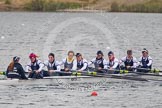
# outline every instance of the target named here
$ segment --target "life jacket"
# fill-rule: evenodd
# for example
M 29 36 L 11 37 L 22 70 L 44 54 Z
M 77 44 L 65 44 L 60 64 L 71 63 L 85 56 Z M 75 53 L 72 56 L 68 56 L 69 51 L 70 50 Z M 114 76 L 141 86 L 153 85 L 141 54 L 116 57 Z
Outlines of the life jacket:
M 64 70 L 65 68 L 72 69 L 73 65 L 73 61 L 74 61 L 73 59 L 71 63 L 68 63 L 67 61 L 67 57 L 66 60 L 64 64 Z
M 129 60 L 126 56 L 126 61 L 124 62 L 125 66 L 133 66 L 134 62 L 133 61 L 133 57 L 130 59 Z
M 54 61 L 53 63 L 48 62 L 47 68 L 49 69 L 47 70 L 57 70 L 57 68 Z
M 99 59 L 96 58 L 95 62 L 94 63 L 95 69 L 98 69 L 99 67 L 104 68 L 103 60 L 105 60 L 103 58 Z

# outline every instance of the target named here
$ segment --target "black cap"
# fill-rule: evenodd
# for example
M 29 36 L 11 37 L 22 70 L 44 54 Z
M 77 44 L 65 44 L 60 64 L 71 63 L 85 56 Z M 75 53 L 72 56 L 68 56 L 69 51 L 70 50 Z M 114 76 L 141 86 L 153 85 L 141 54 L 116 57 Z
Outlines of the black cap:
M 111 51 L 109 51 L 108 54 L 108 56 L 112 54 L 115 54 Z
M 76 53 L 76 57 L 82 56 L 81 55 L 81 53 Z
M 21 57 L 16 56 L 14 58 L 13 56 L 13 61 L 16 62 L 21 59 L 19 58 Z
M 101 54 L 102 56 L 103 54 L 103 53 L 100 49 L 98 52 L 97 50 L 97 55 Z
M 142 52 L 147 52 L 148 54 L 148 50 L 145 48 L 143 48 Z

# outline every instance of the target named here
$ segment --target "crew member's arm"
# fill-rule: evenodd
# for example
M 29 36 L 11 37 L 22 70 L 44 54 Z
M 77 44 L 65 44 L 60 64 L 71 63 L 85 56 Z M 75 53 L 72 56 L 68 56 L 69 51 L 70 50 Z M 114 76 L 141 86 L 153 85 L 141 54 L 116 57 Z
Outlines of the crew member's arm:
M 142 57 L 140 57 L 138 61 L 137 66 L 142 66 Z
M 83 60 L 83 67 L 79 70 L 82 71 L 83 71 L 87 69 L 88 65 L 88 61 L 84 59 Z
M 112 68 L 112 69 L 116 69 L 119 64 L 119 60 L 117 59 L 115 59 L 114 64 Z
M 120 65 L 124 62 L 126 61 L 126 57 L 124 57 L 119 60 L 119 65 Z
M 72 70 L 77 70 L 77 60 L 75 60 L 74 59 L 73 64 Z
M 149 63 L 147 65 L 148 67 L 151 66 L 153 61 L 151 57 L 150 56 L 148 57 Z
M 36 71 L 41 72 L 43 70 L 44 64 L 40 61 L 38 61 L 39 69 Z
M 88 61 L 88 66 L 92 65 L 93 63 L 94 65 L 95 59 L 96 58 L 92 59 L 89 63 Z
M 130 68 L 136 68 L 138 66 L 138 62 L 136 58 L 134 56 L 133 58 L 133 66 Z
M 26 67 L 25 71 L 28 72 L 32 72 L 32 71 L 31 67 L 30 62 Z
M 57 61 L 56 60 L 56 64 L 55 64 L 57 68 L 58 69 L 54 71 L 60 71 L 61 69 L 60 63 Z
M 18 74 L 20 74 L 22 79 L 29 79 L 25 76 L 25 72 L 21 64 L 20 64 L 18 68 L 20 73 Z
M 108 69 L 108 62 L 104 59 L 103 61 L 104 69 Z
M 44 65 L 44 67 L 46 67 L 48 71 L 48 60 L 43 63 Z
M 60 66 L 63 65 L 64 65 L 64 64 L 66 60 L 66 59 L 67 58 L 63 59 L 62 60 L 59 64 Z

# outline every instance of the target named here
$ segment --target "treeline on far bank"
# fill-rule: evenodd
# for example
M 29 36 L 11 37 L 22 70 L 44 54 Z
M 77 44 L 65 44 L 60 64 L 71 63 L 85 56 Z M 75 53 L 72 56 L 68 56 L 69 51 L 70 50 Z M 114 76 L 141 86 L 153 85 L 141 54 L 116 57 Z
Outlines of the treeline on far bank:
M 114 2 L 111 4 L 111 10 L 109 11 L 114 12 L 138 12 L 153 13 L 162 13 L 162 0 L 150 0 L 150 1 L 142 3 L 135 4 L 131 5 L 124 5 L 126 4 L 119 5 L 118 3 Z

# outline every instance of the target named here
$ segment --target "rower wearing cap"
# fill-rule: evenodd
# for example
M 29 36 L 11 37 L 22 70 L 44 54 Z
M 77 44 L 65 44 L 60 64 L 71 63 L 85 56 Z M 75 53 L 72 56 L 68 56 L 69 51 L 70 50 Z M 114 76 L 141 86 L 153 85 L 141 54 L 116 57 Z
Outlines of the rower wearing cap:
M 97 51 L 97 55 L 96 58 L 92 59 L 88 64 L 89 67 L 90 65 L 94 64 L 95 70 L 95 71 L 99 72 L 103 72 L 103 70 L 107 68 L 107 63 L 105 59 L 102 57 L 104 56 L 102 51 L 98 50 L 100 51 Z
M 139 63 L 141 67 L 141 68 L 145 68 L 150 69 L 152 68 L 152 64 L 153 60 L 152 59 L 148 54 L 149 53 L 147 49 L 145 47 L 142 51 L 142 57 L 140 57 L 139 62 Z
M 12 58 L 14 59 L 13 60 L 9 65 L 6 72 L 7 77 L 10 78 L 24 79 L 27 80 L 25 79 L 29 79 L 25 76 L 25 72 L 22 66 L 19 62 L 20 61 L 20 57 L 16 56 Z
M 76 60 L 74 60 L 73 66 L 72 70 L 85 71 L 87 71 L 88 67 L 88 63 L 86 59 L 83 58 L 81 53 L 77 53 L 76 56 Z
M 112 70 L 117 69 L 119 69 L 119 60 L 115 57 L 113 52 L 111 51 L 109 51 L 108 54 L 108 69 Z
M 127 56 L 126 56 L 122 58 L 121 59 L 119 63 L 121 64 L 124 63 L 124 66 L 121 66 L 121 69 L 125 69 L 131 71 L 136 68 L 137 64 L 137 60 L 134 56 L 133 58 L 132 51 L 133 50 L 127 50 Z
M 71 70 L 73 66 L 74 56 L 74 51 L 69 51 L 68 54 L 68 56 L 64 59 L 62 61 L 60 64 L 60 65 L 64 65 L 64 69 L 61 69 L 61 71 L 66 71 L 67 72 Z
M 60 67 L 59 62 L 55 60 L 55 55 L 53 53 L 49 53 L 48 58 L 50 60 L 45 61 L 44 64 L 47 68 L 48 70 L 48 72 L 44 72 L 44 76 L 49 76 L 53 74 L 56 75 L 58 74 L 54 72 L 59 71 L 60 71 Z
M 29 76 L 27 77 L 31 78 L 35 78 L 39 79 L 43 78 L 43 73 L 42 68 L 43 70 L 44 64 L 39 60 L 37 60 L 37 56 L 38 57 L 36 54 L 32 53 L 29 55 L 30 61 L 31 62 L 27 65 L 26 70 L 28 73 L 29 71 Z

